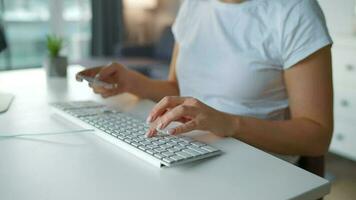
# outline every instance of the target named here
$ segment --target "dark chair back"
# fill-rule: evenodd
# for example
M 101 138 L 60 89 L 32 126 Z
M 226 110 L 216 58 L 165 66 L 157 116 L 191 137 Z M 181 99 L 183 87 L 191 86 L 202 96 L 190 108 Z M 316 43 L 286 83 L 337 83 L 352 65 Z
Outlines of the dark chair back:
M 0 52 L 1 52 L 5 49 L 7 48 L 7 43 L 4 30 L 3 26 L 0 24 Z
M 305 170 L 310 172 L 321 177 L 324 177 L 325 175 L 325 160 L 324 156 L 315 157 L 311 157 L 303 156 L 299 159 L 298 166 Z M 323 198 L 321 198 L 317 200 L 323 200 Z
M 166 26 L 168 27 L 165 27 L 161 35 L 159 40 L 155 45 L 155 58 L 158 59 L 170 62 L 174 46 L 175 41 L 174 38 L 171 28 L 171 26 Z
M 324 177 L 325 173 L 325 163 L 324 156 L 316 157 L 310 157 L 302 156 L 299 161 L 298 164 L 298 166 L 310 172 L 319 176 Z

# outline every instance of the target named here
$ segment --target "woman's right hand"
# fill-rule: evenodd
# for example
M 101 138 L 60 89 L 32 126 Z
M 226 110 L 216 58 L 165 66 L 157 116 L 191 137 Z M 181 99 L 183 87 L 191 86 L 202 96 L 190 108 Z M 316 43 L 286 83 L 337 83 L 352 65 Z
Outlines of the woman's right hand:
M 77 81 L 81 81 L 80 75 L 83 76 L 88 76 L 107 83 L 115 85 L 115 87 L 109 89 L 95 84 L 88 84 L 93 89 L 94 93 L 99 94 L 104 98 L 127 92 L 130 92 L 130 87 L 133 83 L 131 70 L 128 69 L 122 65 L 118 63 L 112 63 L 106 66 L 96 67 L 84 70 L 80 72 L 76 75 Z

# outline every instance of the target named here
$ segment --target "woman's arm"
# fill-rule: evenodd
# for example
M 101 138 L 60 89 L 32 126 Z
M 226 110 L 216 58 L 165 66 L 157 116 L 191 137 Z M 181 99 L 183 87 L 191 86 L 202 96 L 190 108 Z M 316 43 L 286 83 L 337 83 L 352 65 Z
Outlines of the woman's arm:
M 175 44 L 174 47 L 170 68 L 168 79 L 169 80 L 156 80 L 150 79 L 147 77 L 137 73 L 132 82 L 133 86 L 132 87 L 132 93 L 142 98 L 154 100 L 152 101 L 158 101 L 162 99 L 163 97 L 168 96 L 179 96 L 178 82 L 177 81 L 175 69 L 176 69 L 176 62 L 179 50 L 178 44 Z
M 92 77 L 105 82 L 116 85 L 116 88 L 106 88 L 99 85 L 91 84 L 90 87 L 92 87 L 95 93 L 99 94 L 104 98 L 116 95 L 127 92 L 135 95 L 141 98 L 145 98 L 150 99 L 154 101 L 158 101 L 165 96 L 178 96 L 179 94 L 178 86 L 175 71 L 176 61 L 178 54 L 179 49 L 176 43 L 174 50 L 170 67 L 170 73 L 168 79 L 164 81 L 156 80 L 151 79 L 137 72 L 128 69 L 122 65 L 118 63 L 113 63 L 107 66 L 103 66 L 87 69 L 82 71 L 77 74 L 77 80 L 82 81 L 79 75 Z
M 276 121 L 262 120 L 246 117 L 231 115 L 218 111 L 193 98 L 175 97 L 167 97 L 160 101 L 152 110 L 148 118 L 148 122 L 155 122 L 147 133 L 149 137 L 156 134 L 156 129 L 164 129 L 171 121 L 182 121 L 184 124 L 167 131 L 171 134 L 178 134 L 195 130 L 203 130 L 210 131 L 220 136 L 231 136 L 264 150 L 280 154 L 317 156 L 326 153 L 331 139 L 333 128 L 333 100 L 332 77 L 330 45 L 320 50 L 307 58 L 290 69 L 286 70 L 284 76 L 289 97 L 291 116 L 291 120 Z
M 331 140 L 333 129 L 333 98 L 332 77 L 331 50 L 329 45 L 315 53 L 293 67 L 285 71 L 284 76 L 288 92 L 291 116 L 291 120 L 285 121 L 269 121 L 243 117 L 235 117 L 235 130 L 234 137 L 260 148 L 269 151 L 282 154 L 315 156 L 324 154 L 328 149 Z

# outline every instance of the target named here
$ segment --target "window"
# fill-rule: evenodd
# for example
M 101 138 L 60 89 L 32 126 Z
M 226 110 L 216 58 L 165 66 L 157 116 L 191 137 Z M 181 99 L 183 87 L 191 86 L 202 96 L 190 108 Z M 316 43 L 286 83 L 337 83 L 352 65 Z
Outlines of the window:
M 47 53 L 45 42 L 46 35 L 52 33 L 63 36 L 65 40 L 65 46 L 64 53 L 69 56 L 69 60 L 76 60 L 88 57 L 89 53 L 91 15 L 90 0 L 5 0 L 1 0 L 3 7 L 3 21 L 7 38 L 9 49 L 0 55 L 0 69 L 14 69 L 34 67 L 41 67 Z

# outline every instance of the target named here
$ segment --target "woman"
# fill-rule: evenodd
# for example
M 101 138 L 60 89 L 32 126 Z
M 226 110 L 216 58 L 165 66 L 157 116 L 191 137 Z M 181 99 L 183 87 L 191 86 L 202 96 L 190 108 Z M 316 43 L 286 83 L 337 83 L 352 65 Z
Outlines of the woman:
M 107 89 L 97 86 L 93 87 L 94 92 L 106 97 L 128 92 L 143 98 L 147 98 L 158 102 L 149 115 L 147 121 L 153 125 L 147 133 L 148 138 L 154 136 L 157 129 L 163 129 L 173 121 L 180 121 L 184 124 L 167 131 L 172 135 L 185 133 L 194 130 L 205 130 L 224 137 L 233 137 L 259 148 L 276 154 L 291 155 L 320 156 L 327 152 L 333 129 L 333 98 L 331 60 L 331 39 L 328 33 L 323 14 L 316 0 L 193 0 L 185 0 L 182 5 L 173 27 L 176 43 L 173 54 L 168 81 L 153 80 L 128 69 L 119 64 L 85 70 L 80 74 L 92 76 L 98 75 L 100 80 L 112 83 L 117 83 L 119 87 L 114 89 Z

